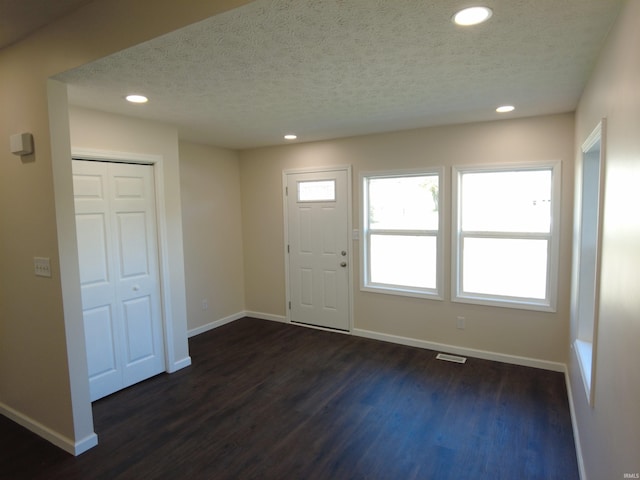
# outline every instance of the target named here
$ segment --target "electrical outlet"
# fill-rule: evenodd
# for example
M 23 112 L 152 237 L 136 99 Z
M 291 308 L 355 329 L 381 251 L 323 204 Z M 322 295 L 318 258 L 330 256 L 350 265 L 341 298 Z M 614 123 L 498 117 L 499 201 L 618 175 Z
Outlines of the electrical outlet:
M 464 316 L 457 316 L 456 320 L 458 329 L 465 329 L 465 324 L 466 320 Z
M 202 310 L 204 311 L 208 310 L 209 307 L 208 300 L 204 299 L 203 301 L 202 299 Z
M 36 276 L 47 277 L 52 277 L 51 272 L 50 259 L 43 257 L 34 257 L 34 272 Z

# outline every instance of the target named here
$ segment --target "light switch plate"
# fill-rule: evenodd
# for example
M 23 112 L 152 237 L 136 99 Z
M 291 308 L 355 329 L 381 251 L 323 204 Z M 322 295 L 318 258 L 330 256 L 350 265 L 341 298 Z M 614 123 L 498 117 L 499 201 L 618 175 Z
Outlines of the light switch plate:
M 50 259 L 45 257 L 34 257 L 34 267 L 35 275 L 45 277 L 51 277 L 51 272 Z

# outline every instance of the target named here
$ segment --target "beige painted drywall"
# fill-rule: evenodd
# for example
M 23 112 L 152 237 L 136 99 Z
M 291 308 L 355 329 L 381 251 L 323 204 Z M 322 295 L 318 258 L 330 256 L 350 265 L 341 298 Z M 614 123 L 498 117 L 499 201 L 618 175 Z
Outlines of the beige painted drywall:
M 175 127 L 83 108 L 69 107 L 69 115 L 72 152 L 83 151 L 120 155 L 124 157 L 128 154 L 155 155 L 161 157 L 161 162 L 154 168 L 156 175 L 162 175 L 162 204 L 158 206 L 158 214 L 164 218 L 158 225 L 160 230 L 164 228 L 167 244 L 160 243 L 160 251 L 165 253 L 168 268 L 160 268 L 167 283 L 163 285 L 163 299 L 169 301 L 169 310 L 164 308 L 165 314 L 171 323 L 170 328 L 165 329 L 165 335 L 172 346 L 168 361 L 168 370 L 175 370 L 172 364 L 188 363 L 188 354 L 183 246 L 178 141 L 178 133 Z
M 244 311 L 244 268 L 243 263 L 239 156 L 235 151 L 180 141 L 180 168 L 187 308 L 189 330 L 199 329 Z M 203 301 L 207 301 L 208 309 L 204 308 Z
M 0 411 L 21 419 L 40 434 L 56 437 L 71 450 L 93 432 L 86 378 L 78 378 L 82 368 L 70 367 L 70 362 L 81 362 L 84 346 L 75 341 L 67 344 L 67 332 L 76 332 L 68 338 L 77 339 L 79 315 L 79 288 L 63 288 L 74 275 L 60 275 L 77 267 L 77 254 L 69 233 L 58 230 L 70 224 L 70 212 L 57 210 L 71 203 L 72 191 L 64 151 L 69 149 L 69 140 L 59 122 L 66 122 L 66 114 L 59 108 L 49 109 L 48 77 L 183 26 L 248 2 L 244 0 L 186 1 L 159 0 L 151 4 L 145 0 L 103 0 L 89 3 L 73 13 L 36 32 L 22 41 L 0 51 L 0 198 Z M 8 152 L 9 135 L 21 132 L 32 132 L 35 143 L 35 153 L 22 159 Z M 36 278 L 33 274 L 33 256 L 51 257 L 53 278 Z M 49 92 L 56 96 L 51 105 L 56 106 L 64 95 L 57 86 L 50 86 Z M 52 149 L 52 133 L 57 136 L 58 146 Z M 60 264 L 60 258 L 69 263 L 68 268 Z
M 625 473 L 640 475 L 640 376 L 637 369 L 640 364 L 640 216 L 637 211 L 640 203 L 640 56 L 637 49 L 640 44 L 640 2 L 633 0 L 626 3 L 609 37 L 581 100 L 576 115 L 576 185 L 580 186 L 580 147 L 602 118 L 606 117 L 606 163 L 600 306 L 597 350 L 594 407 L 589 406 L 575 354 L 570 355 L 569 370 L 570 384 L 585 471 L 585 480 L 622 479 Z M 577 223 L 574 249 L 578 249 Z M 572 323 L 572 332 L 576 332 L 576 325 Z
M 569 284 L 570 280 L 574 126 L 572 114 L 550 116 L 433 128 L 304 144 L 249 150 L 240 153 L 241 165 L 246 301 L 247 310 L 285 316 L 285 291 L 282 171 L 286 169 L 348 164 L 353 166 L 354 227 L 358 227 L 361 208 L 361 193 L 358 180 L 360 172 L 422 167 L 523 162 L 562 162 L 562 204 L 558 307 L 557 314 L 462 304 L 450 302 L 450 271 L 445 267 L 445 301 L 434 301 L 359 291 L 358 241 L 353 242 L 354 270 L 353 286 L 354 300 L 354 327 L 358 329 L 469 348 L 554 362 L 566 362 L 569 331 Z M 449 265 L 451 223 L 446 221 L 445 265 Z M 455 320 L 458 315 L 466 316 L 466 330 L 457 330 Z M 450 174 L 444 195 L 450 195 Z

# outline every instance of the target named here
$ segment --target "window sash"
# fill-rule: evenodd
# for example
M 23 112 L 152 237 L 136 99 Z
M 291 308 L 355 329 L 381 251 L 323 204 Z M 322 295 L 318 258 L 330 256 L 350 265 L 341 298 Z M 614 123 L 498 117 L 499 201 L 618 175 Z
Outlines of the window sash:
M 437 277 L 438 273 L 437 269 L 438 255 L 438 238 L 437 231 L 428 233 L 424 232 L 415 232 L 411 233 L 399 232 L 387 232 L 383 233 L 375 231 L 367 234 L 368 267 L 368 280 L 367 284 L 372 287 L 378 287 L 392 289 L 403 289 L 409 291 L 424 293 L 436 293 L 438 284 Z M 413 282 L 387 282 L 374 280 L 374 266 L 379 266 L 385 262 L 373 261 L 372 254 L 374 250 L 372 245 L 373 237 L 391 237 L 412 239 L 421 238 L 431 238 L 435 240 L 435 258 L 426 258 L 414 257 L 414 263 L 417 263 L 416 268 L 421 268 L 418 266 L 421 260 L 425 260 L 429 263 L 423 269 L 427 272 L 432 271 L 434 287 L 418 285 L 424 282 L 424 277 Z M 397 264 L 403 264 L 403 256 L 409 252 L 401 251 L 396 255 L 391 256 L 391 260 Z M 409 275 L 405 280 L 412 278 L 417 279 L 418 275 Z M 393 277 L 393 272 L 389 272 L 387 278 Z
M 495 234 L 483 235 L 475 235 L 465 234 L 460 236 L 461 252 L 459 260 L 460 264 L 459 290 L 459 294 L 469 298 L 483 299 L 487 300 L 499 298 L 507 302 L 516 302 L 528 304 L 544 304 L 549 295 L 550 282 L 549 273 L 549 264 L 551 252 L 551 239 L 550 235 L 499 235 Z M 519 295 L 504 293 L 491 293 L 473 289 L 467 286 L 464 281 L 466 273 L 465 266 L 466 253 L 463 248 L 467 245 L 467 239 L 504 240 L 532 240 L 538 242 L 543 242 L 545 258 L 544 273 L 544 293 L 542 296 L 524 295 Z M 525 274 L 533 273 L 529 268 Z M 514 283 L 513 289 L 517 288 Z M 499 268 L 498 264 L 495 268 Z

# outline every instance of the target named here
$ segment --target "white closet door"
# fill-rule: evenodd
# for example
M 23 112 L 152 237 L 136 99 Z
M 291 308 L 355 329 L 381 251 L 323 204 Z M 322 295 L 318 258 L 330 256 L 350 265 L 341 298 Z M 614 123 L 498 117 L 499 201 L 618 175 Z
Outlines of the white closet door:
M 73 172 L 76 219 L 84 322 L 91 394 L 91 399 L 95 400 L 164 371 L 165 367 L 164 346 L 160 306 L 158 261 L 153 170 L 151 166 L 73 160 Z

